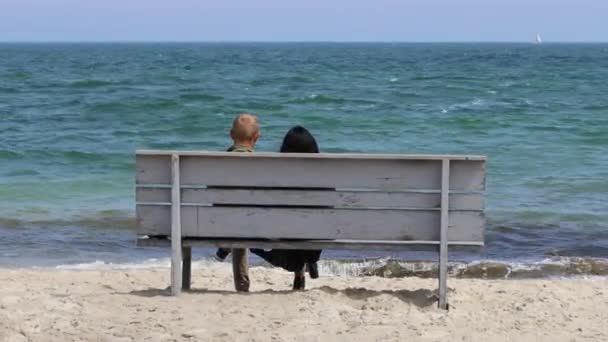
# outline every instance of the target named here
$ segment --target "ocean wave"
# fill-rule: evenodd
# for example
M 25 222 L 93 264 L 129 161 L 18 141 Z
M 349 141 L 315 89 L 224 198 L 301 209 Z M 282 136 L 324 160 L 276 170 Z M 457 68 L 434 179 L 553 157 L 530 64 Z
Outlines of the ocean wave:
M 583 133 L 581 134 L 581 138 L 580 140 L 586 144 L 590 145 L 607 146 L 608 144 L 608 134 L 603 130 L 605 129 L 601 129 L 599 130 L 587 130 Z
M 14 151 L 4 150 L 0 150 L 0 160 L 4 159 L 5 160 L 14 160 L 19 159 L 23 156 L 22 155 Z
M 285 78 L 286 81 L 296 83 L 308 83 L 312 82 L 312 79 L 301 75 L 294 75 L 296 76 L 292 76 Z
M 406 99 L 414 99 L 421 98 L 423 97 L 421 93 L 414 90 L 411 90 L 407 91 L 391 91 L 390 95 L 401 100 Z
M 182 107 L 183 103 L 174 99 L 159 99 L 161 98 L 149 101 L 137 100 L 120 100 L 102 103 L 98 103 L 85 107 L 88 114 L 109 114 L 114 115 L 118 114 L 122 115 L 129 112 L 139 113 L 156 112 L 177 109 Z
M 131 158 L 131 153 L 127 152 L 113 152 L 109 153 L 73 150 L 30 149 L 26 150 L 17 152 L 13 151 L 4 151 L 0 150 L 0 160 L 5 158 L 11 160 L 23 159 L 32 160 L 38 160 L 42 159 L 49 160 L 53 160 L 57 163 L 61 162 L 68 163 L 89 163 L 87 162 L 103 163 L 104 167 L 111 167 L 112 169 L 131 170 L 135 162 Z M 39 174 L 40 170 L 27 169 L 34 175 Z M 68 139 L 64 137 L 54 137 L 55 140 L 61 138 Z M 75 137 L 73 141 L 77 139 Z
M 71 81 L 67 83 L 67 87 L 71 88 L 80 89 L 87 89 L 105 87 L 107 86 L 122 85 L 126 84 L 122 82 L 108 81 L 96 79 L 83 79 Z
M 466 263 L 460 262 L 449 262 L 448 267 L 448 276 L 456 278 L 479 279 L 534 279 L 538 278 L 608 276 L 608 259 L 588 258 L 552 258 L 534 262 L 516 262 L 483 260 Z M 404 278 L 408 277 L 431 278 L 437 278 L 438 272 L 438 263 L 431 261 L 403 261 L 391 259 L 381 259 L 365 261 L 339 260 L 330 260 L 324 259 L 319 262 L 319 268 L 321 276 L 356 277 L 375 276 L 385 278 Z M 111 263 L 98 260 L 91 262 L 59 265 L 52 268 L 62 270 L 124 270 L 147 269 L 168 269 L 170 265 L 170 258 L 153 258 L 138 262 Z M 231 264 L 217 262 L 210 258 L 203 258 L 193 261 L 192 269 L 216 268 L 229 268 Z M 263 267 L 272 267 L 264 262 L 254 262 L 252 266 Z
M 166 269 L 170 268 L 171 264 L 170 258 L 152 258 L 141 261 L 127 262 L 109 262 L 98 260 L 91 262 L 58 265 L 51 268 L 59 270 L 125 270 L 148 269 Z M 198 270 L 208 268 L 220 268 L 231 269 L 232 267 L 231 263 L 224 263 L 215 261 L 213 258 L 202 258 L 192 261 L 192 270 Z
M 86 112 L 93 114 L 112 113 L 111 114 L 119 113 L 123 113 L 132 109 L 129 105 L 121 101 L 115 101 L 117 102 L 112 102 L 96 103 L 86 107 Z
M 448 270 L 450 276 L 458 278 L 503 279 L 514 279 L 579 276 L 608 276 L 608 259 L 572 257 L 548 258 L 537 262 L 517 262 L 485 260 L 468 263 L 449 263 Z M 426 278 L 436 277 L 438 271 L 436 262 L 403 262 L 391 260 L 378 267 L 369 267 L 362 270 L 362 275 L 373 275 L 391 278 L 414 276 Z
M 268 85 L 274 86 L 277 84 L 283 84 L 287 83 L 291 86 L 296 86 L 302 84 L 311 83 L 313 79 L 300 75 L 296 75 L 292 76 L 281 76 L 271 77 L 265 78 L 255 79 L 249 82 L 249 85 L 253 87 L 258 87 Z
M 482 108 L 486 109 L 492 106 L 492 105 L 496 105 L 496 102 L 489 100 L 478 98 L 474 98 L 476 99 L 462 103 L 458 103 L 447 106 L 449 111 L 467 110 L 471 109 Z
M 418 75 L 420 76 L 415 76 L 409 79 L 412 81 L 423 81 L 438 80 L 442 80 L 446 79 L 446 76 L 442 75 Z
M 311 94 L 311 95 L 293 100 L 290 101 L 290 103 L 301 104 L 342 104 L 348 101 L 347 99 L 317 94 Z
M 4 93 L 5 94 L 15 94 L 19 93 L 19 90 L 14 88 L 4 87 L 0 87 L 0 94 Z
M 178 97 L 183 100 L 202 101 L 220 101 L 224 99 L 224 97 L 220 96 L 213 95 L 201 93 L 192 93 L 188 94 L 183 94 Z
M 88 215 L 76 215 L 71 217 L 63 218 L 50 217 L 46 218 L 36 218 L 30 219 L 24 218 L 4 217 L 0 217 L 0 228 L 22 229 L 30 227 L 70 227 L 94 229 L 128 229 L 133 230 L 136 226 L 135 214 L 128 210 L 101 210 Z
M 492 111 L 507 112 L 512 113 L 515 111 L 520 112 L 530 108 L 535 108 L 542 107 L 542 105 L 538 105 L 526 98 L 476 98 L 469 101 L 456 103 L 441 107 L 450 112 L 460 112 L 479 113 L 496 120 L 497 116 L 492 115 Z
M 120 263 L 106 262 L 101 260 L 97 260 L 92 262 L 65 264 L 52 267 L 59 270 L 121 270 L 144 269 L 170 268 L 170 259 L 153 259 L 149 259 L 141 262 L 132 262 Z M 193 267 L 199 263 L 193 261 Z
M 600 104 L 594 104 L 592 105 L 586 105 L 582 107 L 583 110 L 596 111 L 604 111 L 608 110 L 608 105 Z
M 270 101 L 248 101 L 237 105 L 243 109 L 243 111 L 255 111 L 253 112 L 260 111 L 280 111 L 284 109 L 284 106 L 278 103 Z
M 22 71 L 17 71 L 9 73 L 8 73 L 2 76 L 5 78 L 11 80 L 22 81 L 27 80 L 32 78 L 33 74 L 33 73 Z
M 41 173 L 37 171 L 32 169 L 18 169 L 20 170 L 15 170 L 7 172 L 8 173 L 3 174 L 3 176 L 10 177 L 29 176 L 36 176 L 40 174 Z
M 377 101 L 362 99 L 354 99 L 348 98 L 336 97 L 320 94 L 314 93 L 305 97 L 295 99 L 288 101 L 288 103 L 295 104 L 349 104 L 366 105 L 366 106 L 379 104 Z
M 413 81 L 431 81 L 435 80 L 452 81 L 477 81 L 484 78 L 478 77 L 467 76 L 448 74 L 444 74 L 442 75 L 423 75 L 415 76 L 410 79 Z
M 61 152 L 62 157 L 66 159 L 67 160 L 75 162 L 84 161 L 96 161 L 98 160 L 103 156 L 98 153 L 92 152 L 85 152 L 72 150 L 70 151 L 65 151 Z

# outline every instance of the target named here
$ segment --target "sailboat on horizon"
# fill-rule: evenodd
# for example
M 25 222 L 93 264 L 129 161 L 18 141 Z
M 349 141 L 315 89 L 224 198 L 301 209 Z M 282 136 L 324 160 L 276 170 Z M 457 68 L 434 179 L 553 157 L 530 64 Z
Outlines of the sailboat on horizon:
M 542 39 L 539 33 L 536 34 L 536 39 L 535 41 L 537 45 L 543 44 L 542 43 Z

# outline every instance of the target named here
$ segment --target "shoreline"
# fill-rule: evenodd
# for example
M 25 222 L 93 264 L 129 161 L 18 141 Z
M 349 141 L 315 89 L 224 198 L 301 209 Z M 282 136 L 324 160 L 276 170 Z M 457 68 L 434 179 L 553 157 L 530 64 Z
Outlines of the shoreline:
M 483 259 L 467 261 L 453 260 L 448 263 L 448 273 L 450 278 L 457 279 L 481 279 L 492 280 L 515 279 L 608 279 L 608 259 L 604 258 L 582 257 L 554 257 L 545 257 L 541 260 L 509 260 Z M 356 277 L 375 276 L 383 278 L 400 278 L 415 277 L 427 279 L 437 277 L 438 267 L 437 261 L 432 258 L 424 259 L 404 259 L 388 257 L 350 258 L 334 258 L 324 257 L 319 262 L 319 269 L 321 274 L 327 276 L 345 276 Z M 18 265 L 0 265 L 0 270 L 21 270 L 58 271 L 62 270 L 85 271 L 106 271 L 119 270 L 128 272 L 139 270 L 164 269 L 169 272 L 171 258 L 165 257 L 140 260 L 115 262 L 100 260 L 90 262 L 43 265 L 30 264 Z M 205 256 L 194 259 L 192 265 L 193 270 L 203 270 L 210 267 L 215 268 L 224 268 L 229 271 L 231 266 L 230 259 L 220 263 L 213 258 Z M 269 264 L 256 257 L 250 257 L 250 267 L 273 268 Z
M 513 280 L 450 279 L 448 283 L 450 310 L 446 312 L 436 308 L 437 279 L 334 276 L 323 276 L 315 280 L 307 279 L 307 291 L 291 292 L 291 274 L 280 270 L 262 267 L 251 267 L 252 293 L 240 294 L 233 292 L 230 268 L 220 264 L 196 269 L 193 273 L 193 289 L 176 298 L 168 296 L 169 272 L 164 268 L 137 270 L 60 270 L 0 269 L 0 341 L 64 341 L 85 340 L 108 341 L 190 341 L 203 340 L 226 341 L 316 341 L 326 340 L 345 341 L 362 340 L 369 341 L 434 340 L 498 341 L 519 339 L 545 341 L 589 341 L 608 340 L 608 292 L 606 279 L 537 279 Z

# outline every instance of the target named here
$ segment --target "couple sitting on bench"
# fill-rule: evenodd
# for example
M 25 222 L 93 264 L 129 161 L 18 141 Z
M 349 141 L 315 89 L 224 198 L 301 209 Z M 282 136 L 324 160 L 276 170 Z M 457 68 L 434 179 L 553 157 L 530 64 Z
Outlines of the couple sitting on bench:
M 411 250 L 429 250 L 438 252 L 439 306 L 447 310 L 447 279 L 448 247 L 481 247 L 484 243 L 484 224 L 485 156 L 465 155 L 346 154 L 315 153 L 318 149 L 313 137 L 304 128 L 296 127 L 287 132 L 281 151 L 298 153 L 235 153 L 229 152 L 137 150 L 136 155 L 136 205 L 138 246 L 171 246 L 171 294 L 176 295 L 191 285 L 191 252 L 193 247 L 216 247 L 233 248 L 236 290 L 249 291 L 247 255 L 251 250 L 270 262 L 295 273 L 295 289 L 303 289 L 306 268 L 314 276 L 321 249 L 398 251 Z M 259 129 L 256 118 L 251 115 L 240 115 L 235 122 L 231 134 L 234 140 L 233 151 L 251 152 L 259 136 Z M 228 253 L 220 251 L 220 257 Z
M 319 277 L 317 263 L 321 255 L 321 250 L 289 250 L 275 249 L 268 251 L 261 249 L 250 249 L 252 253 L 262 258 L 274 266 L 281 267 L 294 273 L 293 290 L 305 290 L 305 272 L 307 269 L 312 279 Z M 240 114 L 235 118 L 230 134 L 234 144 L 227 151 L 232 152 L 253 152 L 256 143 L 260 135 L 259 130 L 259 124 L 256 116 L 249 114 Z M 309 131 L 299 125 L 289 130 L 283 140 L 280 152 L 285 153 L 319 153 L 318 145 Z M 221 249 L 217 251 L 216 256 L 218 260 L 222 261 L 232 252 L 233 269 L 235 289 L 242 292 L 248 292 L 250 283 L 248 272 L 248 249 Z

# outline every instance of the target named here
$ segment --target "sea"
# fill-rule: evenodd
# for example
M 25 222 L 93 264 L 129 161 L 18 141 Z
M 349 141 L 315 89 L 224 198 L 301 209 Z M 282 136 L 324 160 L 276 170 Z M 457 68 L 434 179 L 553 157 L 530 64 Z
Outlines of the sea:
M 262 132 L 257 151 L 277 151 L 283 135 L 293 125 L 303 125 L 314 134 L 323 152 L 471 154 L 488 156 L 487 174 L 485 247 L 480 250 L 451 252 L 450 270 L 453 276 L 486 278 L 585 277 L 608 276 L 608 44 L 415 43 L 1 43 L 0 48 L 0 268 L 84 269 L 166 267 L 170 261 L 168 249 L 136 247 L 134 196 L 134 150 L 139 149 L 225 150 L 230 144 L 228 132 L 233 116 L 242 111 L 259 115 Z M 324 251 L 321 270 L 326 273 L 387 276 L 435 276 L 437 253 Z M 193 252 L 200 268 L 210 261 L 214 250 L 203 249 Z

